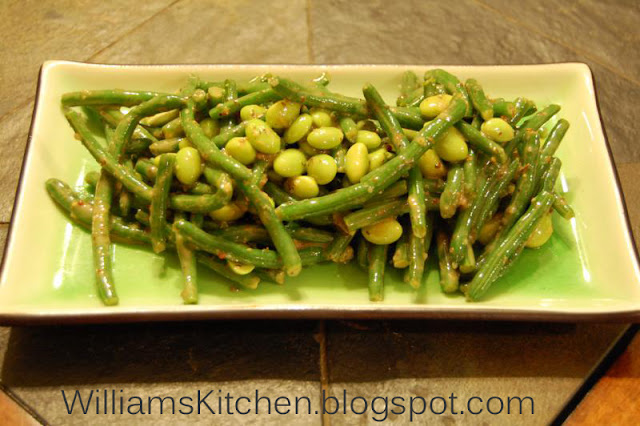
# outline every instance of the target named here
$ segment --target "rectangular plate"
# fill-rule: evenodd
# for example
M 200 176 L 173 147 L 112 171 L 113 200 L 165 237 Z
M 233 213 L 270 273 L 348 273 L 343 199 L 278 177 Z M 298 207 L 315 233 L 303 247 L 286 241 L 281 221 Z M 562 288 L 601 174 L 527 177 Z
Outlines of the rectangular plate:
M 340 66 L 236 65 L 116 66 L 53 61 L 43 64 L 32 126 L 5 254 L 0 285 L 0 322 L 94 322 L 193 319 L 197 318 L 408 317 L 499 319 L 597 320 L 608 319 L 630 320 L 640 318 L 640 279 L 637 257 L 617 179 L 598 113 L 591 72 L 585 64 L 506 66 L 458 66 L 444 67 L 462 79 L 473 77 L 479 80 L 490 96 L 511 99 L 521 95 L 532 99 L 540 106 L 555 102 L 563 106 L 559 116 L 568 119 L 572 125 L 558 153 L 564 165 L 559 187 L 575 209 L 576 218 L 568 222 L 554 214 L 555 236 L 539 250 L 527 250 L 508 274 L 494 284 L 484 302 L 468 303 L 460 295 L 448 296 L 440 292 L 437 273 L 432 266 L 422 289 L 416 292 L 403 283 L 397 270 L 387 274 L 384 303 L 368 302 L 366 274 L 353 265 L 328 264 L 306 269 L 299 277 L 289 279 L 283 287 L 264 282 L 256 291 L 231 291 L 228 283 L 201 268 L 201 299 L 199 305 L 183 306 L 180 296 L 181 276 L 176 258 L 158 256 L 143 248 L 116 245 L 114 257 L 114 277 L 120 298 L 120 306 L 103 307 L 94 289 L 90 235 L 67 220 L 45 193 L 44 181 L 51 176 L 81 186 L 84 174 L 99 167 L 74 136 L 60 109 L 60 96 L 67 91 L 115 88 L 171 92 L 181 87 L 190 73 L 212 81 L 233 78 L 241 81 L 268 72 L 306 81 L 327 70 L 332 77 L 331 88 L 340 93 L 361 97 L 361 87 L 367 80 L 375 85 L 390 104 L 396 99 L 401 73 L 410 68 L 420 74 L 433 66 L 359 65 Z

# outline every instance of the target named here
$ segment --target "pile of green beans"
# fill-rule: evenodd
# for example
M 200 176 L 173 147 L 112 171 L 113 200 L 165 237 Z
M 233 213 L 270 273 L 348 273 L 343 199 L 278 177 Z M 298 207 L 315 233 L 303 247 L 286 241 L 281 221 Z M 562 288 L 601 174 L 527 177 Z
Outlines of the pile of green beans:
M 75 222 L 91 231 L 97 291 L 106 306 L 119 303 L 110 258 L 112 241 L 150 246 L 154 252 L 177 251 L 184 278 L 183 302 L 198 303 L 198 264 L 240 287 L 254 290 L 262 280 L 282 284 L 287 276 L 298 276 L 302 267 L 325 262 L 345 263 L 354 259 L 368 273 L 370 301 L 384 301 L 385 267 L 405 268 L 404 281 L 415 289 L 423 285 L 429 253 L 437 254 L 442 292 L 464 294 L 468 300 L 479 300 L 525 248 L 541 247 L 553 234 L 551 215 L 554 209 L 564 218 L 573 218 L 573 210 L 555 188 L 561 165 L 555 153 L 570 124 L 561 118 L 553 126 L 545 125 L 561 108 L 551 104 L 538 111 L 534 102 L 522 97 L 512 101 L 488 98 L 477 79 L 463 82 L 443 69 L 432 69 L 421 78 L 411 71 L 403 73 L 396 106 L 388 106 L 373 85 L 365 84 L 362 99 L 331 92 L 328 75 L 303 83 L 267 74 L 247 82 L 205 81 L 192 76 L 178 93 L 111 90 L 73 92 L 62 95 L 62 111 L 78 138 L 102 168 L 86 174 L 82 192 L 52 177 L 45 183 L 50 196 Z

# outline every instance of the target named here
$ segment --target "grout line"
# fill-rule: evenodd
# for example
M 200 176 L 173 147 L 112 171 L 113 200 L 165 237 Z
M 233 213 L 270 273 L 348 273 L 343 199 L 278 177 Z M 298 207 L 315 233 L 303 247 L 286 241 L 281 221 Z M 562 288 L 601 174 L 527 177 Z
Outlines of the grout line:
M 176 0 L 171 3 L 158 11 L 144 20 L 134 27 L 110 43 L 106 46 L 99 50 L 89 57 L 86 61 L 91 61 L 97 56 L 117 43 L 123 39 L 136 31 L 144 25 L 156 17 L 175 5 L 182 0 Z
M 307 41 L 308 61 L 311 65 L 315 63 L 314 57 L 313 46 L 313 39 L 311 13 L 311 0 L 306 0 L 306 13 L 307 35 Z
M 29 415 L 35 420 L 39 423 L 43 425 L 49 425 L 49 423 L 36 411 L 17 395 L 10 390 L 7 386 L 0 382 L 0 392 L 4 392 L 6 396 L 10 398 L 13 401 Z
M 322 424 L 324 426 L 331 426 L 330 414 L 324 412 L 324 406 L 323 399 L 330 397 L 329 384 L 328 359 L 327 341 L 326 324 L 325 320 L 320 320 L 319 323 L 318 341 L 319 345 L 319 358 L 321 391 L 320 400 L 320 409 Z
M 587 52 L 583 51 L 565 43 L 560 40 L 548 35 L 532 26 L 490 5 L 485 3 L 481 0 L 472 0 L 477 4 L 493 13 L 498 15 L 526 29 L 531 32 L 536 34 L 565 48 L 579 55 L 583 56 L 593 62 L 603 67 L 614 74 L 626 80 L 635 85 L 640 86 L 640 80 L 635 80 L 634 78 L 619 72 L 617 68 L 610 65 L 598 58 L 593 56 Z

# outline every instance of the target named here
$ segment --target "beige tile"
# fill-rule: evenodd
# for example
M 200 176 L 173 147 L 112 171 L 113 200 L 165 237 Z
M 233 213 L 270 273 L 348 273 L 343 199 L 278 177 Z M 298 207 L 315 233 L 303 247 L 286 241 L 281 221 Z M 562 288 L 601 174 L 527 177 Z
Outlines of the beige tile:
M 10 220 L 26 144 L 30 123 L 33 106 L 33 101 L 24 106 L 0 120 L 0 149 L 3 154 L 0 158 L 0 222 L 7 222 Z
M 136 3 L 135 7 L 127 0 L 100 2 L 88 0 L 65 0 L 44 2 L 37 0 L 12 0 L 0 2 L 0 14 L 3 18 L 3 24 L 0 28 L 0 61 L 3 65 L 0 69 L 0 81 L 2 85 L 3 95 L 0 99 L 0 117 L 34 97 L 38 70 L 43 61 L 53 59 L 62 59 L 84 61 L 170 4 L 173 0 L 150 0 Z
M 638 83 L 640 70 L 640 57 L 637 53 L 637 45 L 640 41 L 640 33 L 637 28 L 640 24 L 640 8 L 637 1 L 633 0 L 606 2 L 595 0 L 567 1 L 559 2 L 551 0 L 545 0 L 523 3 L 506 0 L 479 0 L 497 13 L 509 16 L 523 26 L 568 47 L 593 61 L 603 64 L 612 71 Z
M 217 1 L 209 0 L 196 2 L 186 1 L 177 4 L 152 20 L 142 25 L 135 31 L 95 57 L 93 61 L 111 63 L 303 63 L 308 61 L 306 14 L 304 0 Z
M 640 248 L 640 187 L 637 182 L 640 182 L 640 163 L 633 163 L 629 164 L 618 164 L 617 167 L 623 191 L 632 229 L 636 242 L 636 247 Z
M 479 395 L 485 401 L 492 396 L 530 396 L 534 398 L 536 416 L 518 417 L 518 422 L 523 421 L 528 424 L 547 424 L 557 414 L 616 337 L 625 329 L 625 325 L 516 323 L 456 322 L 432 321 L 425 322 L 390 321 L 386 322 L 330 323 L 328 330 L 329 368 L 332 395 L 337 396 L 347 389 L 347 397 L 364 396 L 370 399 L 375 396 L 400 396 L 408 400 L 412 396 L 421 396 L 428 401 L 435 396 L 449 397 L 452 392 L 461 400 Z M 435 421 L 440 417 L 444 423 L 476 424 L 482 421 L 492 424 L 509 424 L 514 420 L 508 416 L 492 416 L 452 415 L 425 415 L 425 421 Z M 363 423 L 373 424 L 371 411 L 362 417 L 354 414 L 332 418 L 333 424 L 355 424 L 356 418 Z M 394 424 L 409 424 L 409 415 L 394 416 Z

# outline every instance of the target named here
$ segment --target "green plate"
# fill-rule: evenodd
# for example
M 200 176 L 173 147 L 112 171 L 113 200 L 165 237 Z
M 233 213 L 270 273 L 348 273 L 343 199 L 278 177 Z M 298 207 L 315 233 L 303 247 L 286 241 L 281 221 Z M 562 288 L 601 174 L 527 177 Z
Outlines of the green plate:
M 284 287 L 263 282 L 256 291 L 236 290 L 228 282 L 200 268 L 200 304 L 192 306 L 183 305 L 180 297 L 181 277 L 176 256 L 157 256 L 147 249 L 118 245 L 114 249 L 114 275 L 121 303 L 115 307 L 104 307 L 94 292 L 90 235 L 69 222 L 47 196 L 43 183 L 51 176 L 79 186 L 85 173 L 99 167 L 75 138 L 60 109 L 59 98 L 66 91 L 116 88 L 142 90 L 173 91 L 181 87 L 190 73 L 209 79 L 233 78 L 240 81 L 268 72 L 305 81 L 327 70 L 332 76 L 331 87 L 337 92 L 360 97 L 363 82 L 372 82 L 390 103 L 396 98 L 402 70 L 413 69 L 420 75 L 428 66 L 362 65 L 344 66 L 232 65 L 119 66 L 50 61 L 42 67 L 36 107 L 0 281 L 0 323 L 33 322 L 92 322 L 257 317 L 267 318 L 336 317 L 433 317 L 572 320 L 608 318 L 630 320 L 640 317 L 640 276 L 636 255 L 616 177 L 598 113 L 590 69 L 583 64 L 508 66 L 454 66 L 445 68 L 462 78 L 475 77 L 492 97 L 528 96 L 540 105 L 557 103 L 563 106 L 559 116 L 571 121 L 571 128 L 558 153 L 564 165 L 559 187 L 576 211 L 576 217 L 568 222 L 554 214 L 555 233 L 550 242 L 538 250 L 526 250 L 508 274 L 496 282 L 483 302 L 469 303 L 460 296 L 446 296 L 439 290 L 438 275 L 431 267 L 424 286 L 417 292 L 403 283 L 400 274 L 390 270 L 386 278 L 385 299 L 382 303 L 368 302 L 366 275 L 355 266 L 328 264 L 305 269 L 299 277 L 288 279 Z

